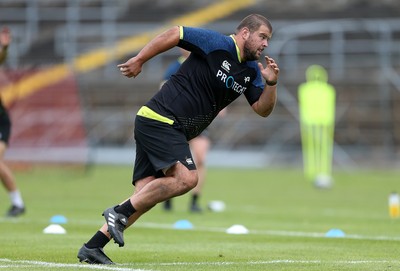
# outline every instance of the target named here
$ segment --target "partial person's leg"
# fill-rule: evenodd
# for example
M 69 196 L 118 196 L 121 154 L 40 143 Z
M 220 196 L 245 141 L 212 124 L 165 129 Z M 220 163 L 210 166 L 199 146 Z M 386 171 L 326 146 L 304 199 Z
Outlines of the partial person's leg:
M 166 211 L 172 211 L 173 207 L 172 203 L 172 199 L 167 199 L 169 200 L 164 201 L 163 205 L 163 209 Z
M 195 188 L 191 192 L 190 211 L 195 212 L 201 212 L 202 210 L 198 203 L 204 184 L 206 176 L 206 159 L 211 143 L 209 137 L 201 135 L 189 141 L 191 150 L 193 154 L 194 161 L 195 161 L 198 173 L 198 183 Z
M 6 148 L 6 143 L 0 140 L 0 178 L 4 187 L 7 191 L 9 195 L 11 203 L 11 207 L 8 212 L 6 216 L 19 216 L 25 212 L 25 208 L 23 200 L 15 182 L 15 178 L 10 168 L 6 164 L 3 159 Z

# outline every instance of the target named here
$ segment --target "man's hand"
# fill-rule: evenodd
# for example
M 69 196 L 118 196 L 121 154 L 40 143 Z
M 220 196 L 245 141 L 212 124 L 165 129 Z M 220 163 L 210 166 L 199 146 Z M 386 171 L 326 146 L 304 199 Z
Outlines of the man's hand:
M 258 65 L 262 76 L 266 81 L 266 84 L 270 86 L 272 86 L 276 84 L 278 80 L 279 74 L 279 68 L 275 61 L 271 58 L 267 56 L 265 56 L 265 59 L 267 64 L 265 68 L 264 67 L 259 61 Z
M 141 72 L 142 68 L 142 64 L 135 56 L 124 63 L 120 64 L 117 66 L 123 75 L 130 78 L 133 77 L 135 77 Z

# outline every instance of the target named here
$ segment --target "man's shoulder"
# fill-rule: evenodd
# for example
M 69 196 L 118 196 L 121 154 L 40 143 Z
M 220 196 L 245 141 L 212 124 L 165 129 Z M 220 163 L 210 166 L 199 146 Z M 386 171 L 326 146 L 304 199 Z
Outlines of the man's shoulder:
M 249 67 L 258 69 L 258 63 L 255 61 L 246 61 L 245 64 Z
M 258 62 L 254 61 L 247 61 L 243 64 L 245 65 L 250 69 L 256 71 L 254 72 L 259 73 L 259 71 Z
M 182 39 L 197 44 L 197 45 L 212 44 L 219 46 L 222 48 L 228 44 L 232 44 L 234 43 L 232 39 L 230 37 L 223 34 L 214 30 L 204 28 L 184 27 L 183 28 L 183 34 Z

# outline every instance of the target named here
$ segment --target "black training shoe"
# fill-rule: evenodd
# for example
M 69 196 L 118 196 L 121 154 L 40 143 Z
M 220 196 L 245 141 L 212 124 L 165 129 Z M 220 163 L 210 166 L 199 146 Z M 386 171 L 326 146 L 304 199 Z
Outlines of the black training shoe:
M 114 264 L 110 258 L 106 256 L 102 248 L 87 248 L 84 244 L 80 249 L 77 256 L 80 262 L 85 262 L 89 264 Z
M 114 208 L 117 206 L 115 206 L 105 210 L 102 215 L 105 217 L 106 222 L 108 226 L 108 231 L 113 239 L 115 243 L 118 243 L 120 247 L 124 247 L 123 232 L 128 221 L 128 218 L 124 215 L 116 212 Z
M 8 217 L 17 217 L 25 213 L 25 208 L 23 207 L 19 207 L 14 205 L 12 206 L 11 206 L 6 215 Z

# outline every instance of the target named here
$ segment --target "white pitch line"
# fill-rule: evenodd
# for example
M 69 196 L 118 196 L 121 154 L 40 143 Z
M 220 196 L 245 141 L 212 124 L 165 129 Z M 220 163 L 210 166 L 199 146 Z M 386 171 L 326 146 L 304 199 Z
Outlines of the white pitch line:
M 108 265 L 100 265 L 78 264 L 69 264 L 49 262 L 38 261 L 20 260 L 13 260 L 2 258 L 0 258 L 0 264 L 0 268 L 10 268 L 14 267 L 23 268 L 31 268 L 35 266 L 47 267 L 56 268 L 66 268 L 83 269 L 100 270 L 123 271 L 155 271 L 150 269 L 136 269 L 120 267 L 116 267 Z
M 286 231 L 278 230 L 256 230 L 249 229 L 249 234 L 269 235 L 274 236 L 285 236 L 298 237 L 321 238 L 327 238 L 334 239 L 338 238 L 345 239 L 371 240 L 380 241 L 400 241 L 400 236 L 369 236 L 354 234 L 346 234 L 342 237 L 326 237 L 325 233 L 317 232 Z M 141 222 L 139 221 L 131 227 L 136 228 L 150 228 L 159 229 L 176 230 L 172 224 L 168 224 L 148 222 Z M 195 226 L 195 224 L 193 229 L 189 229 L 187 230 L 214 232 L 225 232 L 227 228 L 217 227 L 209 227 Z M 103 224 L 104 220 L 81 220 L 77 221 L 71 221 L 70 224 L 89 225 L 94 225 L 98 226 Z M 7 218 L 0 218 L 0 222 L 5 222 L 20 223 L 22 222 L 27 223 L 31 223 L 34 221 L 25 219 L 25 220 L 18 222 L 18 220 L 13 221 Z
M 250 230 L 250 233 L 259 234 L 271 235 L 280 236 L 288 236 L 301 237 L 322 238 L 326 238 L 333 239 L 337 238 L 344 239 L 348 239 L 369 240 L 394 241 L 400 241 L 400 237 L 380 236 L 368 236 L 353 234 L 345 234 L 345 236 L 341 237 L 326 237 L 325 233 L 309 232 L 301 232 L 289 231 L 267 230 Z
M 282 259 L 280 260 L 254 261 L 242 262 L 181 262 L 159 263 L 142 263 L 139 265 L 152 267 L 159 266 L 211 266 L 232 266 L 236 265 L 243 266 L 256 265 L 295 264 L 342 264 L 348 265 L 350 264 L 354 265 L 373 264 L 400 264 L 400 261 L 390 260 L 351 260 L 345 261 L 341 260 L 337 261 L 307 260 L 298 260 Z M 17 260 L 4 259 L 0 258 L 0 263 L 2 262 L 6 264 L 0 264 L 0 269 L 13 268 L 13 267 L 22 268 L 32 268 L 36 266 L 56 268 L 65 268 L 84 269 L 100 270 L 123 271 L 155 271 L 148 269 L 136 269 L 119 267 L 115 267 L 104 265 L 71 264 L 67 264 L 39 261 Z M 126 266 L 130 264 L 118 264 L 121 266 Z
M 288 236 L 299 237 L 322 238 L 328 238 L 325 234 L 320 232 L 301 232 L 293 231 L 271 230 L 252 230 L 250 229 L 249 234 L 269 235 L 276 236 Z M 353 234 L 347 234 L 342 237 L 328 237 L 331 239 L 339 238 L 346 239 L 373 240 L 390 241 L 400 241 L 400 237 L 382 236 L 368 236 Z M 147 222 L 140 222 L 136 224 L 135 223 L 134 227 L 142 228 L 146 228 L 165 229 L 175 230 L 172 225 L 168 224 L 164 224 Z M 213 227 L 196 227 L 196 226 L 192 229 L 187 230 L 196 230 L 212 232 L 225 232 L 227 228 Z
M 298 260 L 283 259 L 279 260 L 254 261 L 242 262 L 184 262 L 180 262 L 158 263 L 142 263 L 139 265 L 146 266 L 204 266 L 208 265 L 209 266 L 230 266 L 239 265 L 239 266 L 243 265 L 247 266 L 252 265 L 263 265 L 286 264 L 342 264 L 347 265 L 352 264 L 352 265 L 375 264 L 396 264 L 400 265 L 400 260 L 350 260 L 346 261 L 342 260 L 335 261 L 311 260 Z

